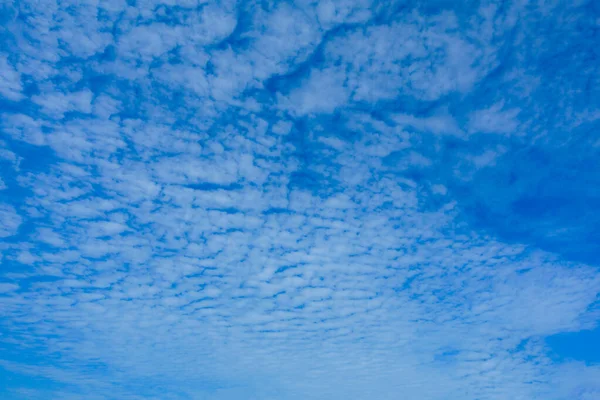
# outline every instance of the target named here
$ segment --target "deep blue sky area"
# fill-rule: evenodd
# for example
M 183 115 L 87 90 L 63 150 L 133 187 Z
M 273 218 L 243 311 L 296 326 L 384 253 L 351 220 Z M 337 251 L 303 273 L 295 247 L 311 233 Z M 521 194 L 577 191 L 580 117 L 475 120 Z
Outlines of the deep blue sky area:
M 434 400 L 600 400 L 600 1 L 300 0 L 296 1 L 104 0 L 81 2 L 70 0 L 21 1 L 0 3 L 0 398 L 9 400 L 86 399 L 316 400 L 411 399 Z
M 581 361 L 591 365 L 600 364 L 600 327 L 592 330 L 585 330 L 574 332 L 562 333 L 547 337 L 547 342 L 553 352 L 555 358 L 559 361 L 568 361 L 572 360 Z

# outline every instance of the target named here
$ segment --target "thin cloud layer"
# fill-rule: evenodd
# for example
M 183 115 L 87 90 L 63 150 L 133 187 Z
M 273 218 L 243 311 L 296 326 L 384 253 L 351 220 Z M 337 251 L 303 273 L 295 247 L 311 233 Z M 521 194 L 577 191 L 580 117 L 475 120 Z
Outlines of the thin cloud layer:
M 0 91 L 0 377 L 3 399 L 398 399 L 594 399 L 600 397 L 600 366 L 585 360 L 557 359 L 545 339 L 555 334 L 597 329 L 600 287 L 597 241 L 600 223 L 599 106 L 595 37 L 600 11 L 593 3 L 447 2 L 304 1 L 282 2 L 103 0 L 84 4 L 63 0 L 7 3 L 1 6 Z

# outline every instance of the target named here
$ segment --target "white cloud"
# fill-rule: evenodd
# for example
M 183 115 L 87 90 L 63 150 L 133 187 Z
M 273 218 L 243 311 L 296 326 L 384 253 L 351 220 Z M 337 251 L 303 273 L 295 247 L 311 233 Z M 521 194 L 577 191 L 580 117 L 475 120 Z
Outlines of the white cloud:
M 15 284 L 7 283 L 0 283 L 0 294 L 5 294 L 19 289 L 19 286 Z
M 6 204 L 0 204 L 0 237 L 8 237 L 14 235 L 18 232 L 18 229 L 22 222 L 22 219 L 13 206 Z
M 460 136 L 463 134 L 454 120 L 450 115 L 438 115 L 420 118 L 411 115 L 399 114 L 393 117 L 394 121 L 398 123 L 401 126 L 411 127 L 411 128 L 436 134 L 440 134 Z
M 56 92 L 33 96 L 32 101 L 41 106 L 44 112 L 48 115 L 54 118 L 61 119 L 66 112 L 73 112 L 90 113 L 91 111 L 92 92 L 86 89 L 82 91 L 67 93 Z
M 21 76 L 8 61 L 6 55 L 0 55 L 0 94 L 11 100 L 17 101 L 23 98 L 22 91 Z
M 578 364 L 560 364 L 548 359 L 543 337 L 588 326 L 600 286 L 597 270 L 474 231 L 463 220 L 456 192 L 456 169 L 466 178 L 482 168 L 499 168 L 495 160 L 511 147 L 501 136 L 490 145 L 462 132 L 514 134 L 527 116 L 478 86 L 497 64 L 507 32 L 528 19 L 516 5 L 507 5 L 505 17 L 497 7 L 434 14 L 424 5 L 418 13 L 409 6 L 393 16 L 394 7 L 375 7 L 367 1 L 225 4 L 172 1 L 101 1 L 97 5 L 58 1 L 22 5 L 22 18 L 6 21 L 15 47 L 0 69 L 8 77 L 0 92 L 10 100 L 22 100 L 23 108 L 3 110 L 1 128 L 6 137 L 1 155 L 14 166 L 2 170 L 11 186 L 1 194 L 19 207 L 0 203 L 0 231 L 3 268 L 0 311 L 10 348 L 40 358 L 42 363 L 0 361 L 2 368 L 66 386 L 61 392 L 11 387 L 12 393 L 29 398 L 177 398 L 236 399 L 397 398 L 400 391 L 408 398 L 560 399 L 592 396 L 597 392 L 598 368 Z M 474 112 L 463 104 L 495 104 Z M 505 75 L 526 86 L 514 69 Z M 20 79 L 35 94 L 26 98 Z M 430 194 L 441 204 L 428 207 Z M 399 155 L 393 168 L 386 160 Z M 13 167 L 23 158 L 23 170 Z
M 321 70 L 312 72 L 305 85 L 293 91 L 286 102 L 282 102 L 284 107 L 292 110 L 300 115 L 315 113 L 329 113 L 346 104 L 349 98 L 350 93 L 348 88 L 344 87 L 344 76 L 329 70 Z
M 519 113 L 519 110 L 514 108 L 505 110 L 503 103 L 497 103 L 485 109 L 479 110 L 472 113 L 469 120 L 469 131 L 472 133 L 488 133 L 507 134 L 514 135 L 518 134 L 518 122 L 517 117 Z

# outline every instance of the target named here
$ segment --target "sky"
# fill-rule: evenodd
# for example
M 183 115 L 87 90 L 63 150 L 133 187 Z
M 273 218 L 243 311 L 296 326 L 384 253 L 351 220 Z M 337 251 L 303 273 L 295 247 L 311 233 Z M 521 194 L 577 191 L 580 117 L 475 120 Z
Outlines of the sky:
M 422 0 L 221 1 L 187 0 L 5 0 L 0 3 L 0 398 L 8 400 L 86 399 L 315 400 L 411 399 L 428 400 L 600 400 L 600 30 L 600 2 L 576 0 Z

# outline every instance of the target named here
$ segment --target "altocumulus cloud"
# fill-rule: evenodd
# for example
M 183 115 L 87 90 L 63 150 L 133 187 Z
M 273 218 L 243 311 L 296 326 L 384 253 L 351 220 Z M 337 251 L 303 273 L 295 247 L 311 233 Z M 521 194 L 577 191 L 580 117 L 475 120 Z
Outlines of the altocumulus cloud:
M 600 71 L 598 43 L 600 3 L 593 1 L 357 1 L 45 0 L 4 1 L 0 7 L 0 396 L 5 399 L 557 399 L 600 399 L 599 360 L 569 354 L 569 340 L 594 337 L 599 319 L 600 155 Z M 571 338 L 557 348 L 554 337 Z M 587 338 L 590 354 L 598 343 Z

